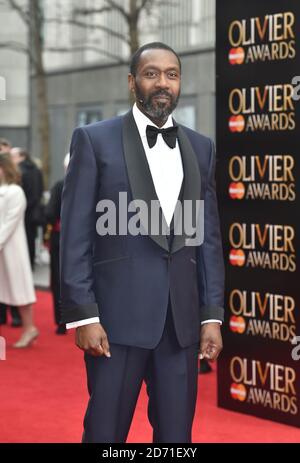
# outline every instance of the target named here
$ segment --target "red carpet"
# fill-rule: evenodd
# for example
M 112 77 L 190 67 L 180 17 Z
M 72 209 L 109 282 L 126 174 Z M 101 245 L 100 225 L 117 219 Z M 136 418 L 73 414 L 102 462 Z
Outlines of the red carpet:
M 19 336 L 21 330 L 7 326 L 2 328 L 0 334 L 5 337 L 8 345 L 6 361 L 0 361 L 0 443 L 22 442 L 26 443 L 67 442 L 81 442 L 82 422 L 87 399 L 84 365 L 81 352 L 74 344 L 74 331 L 65 336 L 56 336 L 54 332 L 51 297 L 49 293 L 38 292 L 38 303 L 35 309 L 36 323 L 42 333 L 35 345 L 25 350 L 19 351 L 9 347 Z M 216 407 L 216 380 L 215 373 L 199 377 L 199 389 L 197 407 L 193 433 L 193 442 L 300 442 L 300 429 L 223 410 Z M 146 416 L 147 397 L 143 386 L 129 436 L 128 442 L 151 442 L 151 429 Z

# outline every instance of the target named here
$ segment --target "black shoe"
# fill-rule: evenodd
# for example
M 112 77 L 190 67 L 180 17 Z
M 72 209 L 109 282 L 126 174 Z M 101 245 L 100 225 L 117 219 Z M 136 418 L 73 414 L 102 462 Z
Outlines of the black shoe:
M 61 335 L 66 334 L 67 330 L 66 331 L 66 327 L 63 323 L 63 325 L 58 325 L 58 326 L 55 332 L 57 335 Z
M 210 373 L 212 370 L 211 366 L 210 366 L 208 361 L 205 359 L 201 359 L 200 362 L 199 374 L 203 374 Z

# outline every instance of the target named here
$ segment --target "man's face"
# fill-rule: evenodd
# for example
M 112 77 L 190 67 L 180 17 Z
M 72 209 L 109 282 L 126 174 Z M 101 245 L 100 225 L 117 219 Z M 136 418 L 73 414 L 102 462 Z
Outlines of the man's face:
M 144 51 L 140 57 L 139 64 L 137 69 L 136 76 L 129 75 L 129 82 L 130 88 L 134 91 L 137 105 L 141 110 L 155 120 L 164 120 L 173 112 L 177 105 L 180 94 L 181 77 L 179 63 L 177 57 L 171 52 L 167 50 L 150 49 Z

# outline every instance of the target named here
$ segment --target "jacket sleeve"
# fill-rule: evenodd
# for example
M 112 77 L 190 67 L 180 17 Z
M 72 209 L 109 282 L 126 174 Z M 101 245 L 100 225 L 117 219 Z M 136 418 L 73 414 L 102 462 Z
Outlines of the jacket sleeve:
M 202 245 L 197 248 L 198 272 L 198 278 L 201 312 L 201 321 L 213 319 L 224 321 L 224 262 L 217 201 L 215 176 L 216 158 L 214 145 L 211 140 L 211 147 L 210 162 L 207 185 L 204 200 L 204 241 Z
M 0 250 L 2 250 L 7 242 L 14 232 L 19 222 L 23 219 L 24 213 L 26 206 L 26 201 L 25 196 L 21 188 L 16 187 L 13 192 L 9 192 L 9 194 L 5 206 L 5 210 L 2 222 L 0 226 Z
M 98 308 L 93 290 L 93 276 L 92 257 L 93 247 L 96 231 L 96 205 L 97 191 L 99 179 L 98 174 L 98 168 L 93 149 L 88 133 L 84 128 L 79 128 L 74 131 L 71 143 L 70 154 L 70 161 L 64 183 L 62 198 L 61 219 L 60 252 L 61 309 L 62 323 L 68 323 L 99 316 Z

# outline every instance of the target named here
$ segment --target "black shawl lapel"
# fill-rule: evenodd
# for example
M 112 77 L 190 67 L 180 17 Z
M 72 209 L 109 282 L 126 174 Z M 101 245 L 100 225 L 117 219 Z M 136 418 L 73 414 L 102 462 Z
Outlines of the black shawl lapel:
M 169 249 L 166 236 L 162 234 L 154 235 L 151 234 L 150 223 L 151 200 L 155 200 L 159 202 L 155 189 L 150 170 L 138 129 L 135 122 L 132 110 L 131 110 L 123 117 L 123 143 L 125 159 L 133 200 L 143 200 L 147 204 L 149 213 L 148 216 L 148 221 L 149 227 L 145 224 L 143 222 L 142 216 L 140 216 L 141 222 L 145 230 L 149 230 L 149 236 L 160 246 L 165 250 Z M 160 217 L 164 225 L 164 229 L 168 228 L 161 207 L 160 209 Z
M 132 193 L 133 200 L 143 200 L 147 204 L 149 213 L 148 218 L 149 227 L 143 223 L 143 219 L 140 215 L 142 226 L 149 231 L 149 236 L 160 246 L 165 250 L 169 251 L 168 241 L 165 235 L 161 234 L 155 235 L 151 234 L 150 223 L 151 200 L 155 200 L 159 202 L 155 189 L 144 149 L 131 109 L 123 118 L 123 144 L 125 160 Z M 183 200 L 200 200 L 201 183 L 199 167 L 194 150 L 183 128 L 179 124 L 178 133 L 178 137 L 184 172 Z M 183 229 L 183 234 L 174 236 L 171 252 L 175 252 L 185 246 L 188 238 Z M 162 210 L 160 206 L 160 216 L 163 226 L 163 230 L 169 229 Z M 181 214 L 175 214 L 175 217 L 181 220 Z
M 184 173 L 184 182 L 182 199 L 183 205 L 185 200 L 191 200 L 195 208 L 197 199 L 199 202 L 201 195 L 201 179 L 199 165 L 193 148 L 189 139 L 181 125 L 178 124 L 178 138 Z M 177 235 L 175 234 L 172 246 L 172 254 L 186 245 L 186 241 L 190 238 L 185 232 L 184 227 L 182 227 L 182 234 Z M 174 214 L 177 223 L 182 221 L 182 215 L 177 212 L 177 206 Z M 197 210 L 196 222 L 198 218 L 198 208 Z M 176 227 L 175 222 L 174 225 Z

